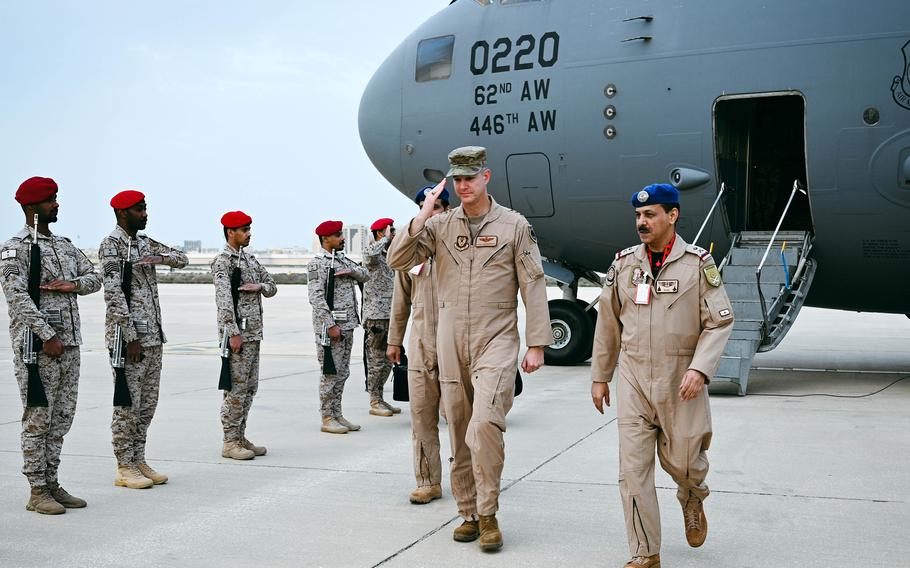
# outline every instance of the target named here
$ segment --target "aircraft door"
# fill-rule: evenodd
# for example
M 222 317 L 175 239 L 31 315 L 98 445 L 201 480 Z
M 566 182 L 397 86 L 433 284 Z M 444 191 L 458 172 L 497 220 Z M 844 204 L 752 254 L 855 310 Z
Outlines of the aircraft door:
M 801 94 L 788 92 L 767 94 L 737 95 L 718 99 L 714 106 L 715 152 L 719 180 L 736 190 L 726 198 L 726 210 L 731 232 L 774 230 L 781 216 L 795 180 L 799 180 L 803 188 L 808 188 L 805 141 L 805 102 Z M 794 199 L 782 226 L 783 230 L 813 231 L 809 198 L 799 197 Z
M 512 154 L 507 158 L 506 163 L 508 190 L 512 208 L 529 218 L 553 216 L 555 212 L 549 159 L 542 153 L 527 153 L 525 154 Z

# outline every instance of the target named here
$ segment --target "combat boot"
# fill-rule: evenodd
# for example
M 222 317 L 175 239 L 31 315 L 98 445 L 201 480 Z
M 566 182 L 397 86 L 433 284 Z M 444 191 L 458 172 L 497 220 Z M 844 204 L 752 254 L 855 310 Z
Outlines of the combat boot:
M 389 417 L 393 416 L 393 411 L 384 405 L 382 400 L 379 399 L 371 401 L 369 414 L 378 416 Z
M 706 517 L 704 513 L 702 501 L 691 497 L 683 508 L 685 533 L 688 544 L 692 547 L 699 547 L 705 542 L 707 534 L 708 528 Z
M 427 504 L 433 500 L 441 498 L 442 494 L 441 487 L 438 483 L 433 485 L 419 487 L 412 491 L 409 497 L 411 504 Z
M 360 425 L 354 424 L 349 421 L 343 416 L 339 416 L 336 420 L 350 431 L 358 431 L 362 428 Z
M 659 554 L 647 557 L 645 556 L 636 556 L 624 565 L 624 568 L 660 568 L 660 559 Z
M 137 466 L 141 474 L 147 478 L 152 480 L 155 485 L 165 484 L 168 480 L 169 477 L 156 471 L 145 462 L 141 462 Z
M 401 408 L 393 406 L 391 404 L 384 400 L 380 400 L 379 403 L 389 410 L 394 414 L 400 414 L 401 412 Z
M 71 495 L 57 483 L 48 483 L 48 490 L 55 501 L 66 508 L 84 508 L 87 504 L 85 500 L 75 497 Z
M 249 460 L 255 458 L 255 453 L 251 450 L 244 448 L 237 440 L 223 443 L 222 457 L 238 460 Z
M 134 489 L 142 489 L 151 487 L 155 482 L 142 474 L 136 466 L 118 466 L 114 484 L 116 486 Z
M 488 552 L 495 551 L 501 548 L 503 543 L 502 535 L 499 529 L 497 520 L 495 514 L 487 516 L 480 515 L 479 520 L 480 540 L 479 544 L 482 551 Z
M 51 515 L 63 514 L 67 511 L 63 506 L 55 500 L 45 486 L 32 487 L 30 498 L 26 506 L 27 511 L 35 511 L 39 513 Z
M 267 448 L 263 446 L 257 446 L 244 437 L 241 439 L 240 443 L 242 447 L 253 452 L 256 457 L 266 455 L 267 451 Z
M 346 434 L 349 430 L 349 429 L 333 417 L 327 416 L 322 416 L 322 424 L 321 431 L 323 432 L 337 434 Z
M 453 531 L 453 540 L 460 542 L 471 542 L 475 540 L 479 537 L 479 525 L 478 521 L 471 520 L 473 521 L 465 521 Z

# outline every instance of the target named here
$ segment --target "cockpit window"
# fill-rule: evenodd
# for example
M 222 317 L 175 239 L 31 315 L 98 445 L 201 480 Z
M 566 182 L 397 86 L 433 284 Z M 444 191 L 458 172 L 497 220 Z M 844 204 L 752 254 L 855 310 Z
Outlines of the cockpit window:
M 419 42 L 417 50 L 416 71 L 415 78 L 417 82 L 424 82 L 449 78 L 451 74 L 455 36 L 449 35 L 440 37 L 426 39 Z

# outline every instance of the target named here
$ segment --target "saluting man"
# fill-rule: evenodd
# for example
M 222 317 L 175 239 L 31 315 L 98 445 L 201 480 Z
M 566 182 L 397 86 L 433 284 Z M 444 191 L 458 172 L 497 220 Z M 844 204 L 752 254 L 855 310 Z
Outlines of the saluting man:
M 112 232 L 102 240 L 99 250 L 105 292 L 106 312 L 106 340 L 109 349 L 114 350 L 115 329 L 119 326 L 127 346 L 125 358 L 125 374 L 131 405 L 114 407 L 111 426 L 113 451 L 117 461 L 117 471 L 113 485 L 137 489 L 165 483 L 169 479 L 147 464 L 145 456 L 147 433 L 157 407 L 162 366 L 162 345 L 167 341 L 163 331 L 155 265 L 183 268 L 189 262 L 186 254 L 138 233 L 146 227 L 148 218 L 145 196 L 140 191 L 126 190 L 115 195 L 110 202 L 117 224 Z M 122 286 L 123 262 L 131 263 L 132 286 L 130 299 L 125 296 Z
M 367 391 L 370 397 L 370 414 L 380 416 L 390 416 L 401 412 L 400 408 L 393 406 L 383 399 L 383 390 L 392 368 L 392 364 L 386 357 L 392 299 L 394 289 L 395 273 L 388 265 L 387 251 L 395 233 L 392 218 L 383 218 L 374 222 L 370 228 L 374 240 L 364 252 L 363 259 L 370 276 L 363 289 L 364 303 L 364 358 L 366 363 L 367 381 Z
M 517 321 L 517 297 L 520 292 L 526 308 L 526 341 L 529 348 L 520 366 L 529 374 L 543 365 L 544 347 L 553 342 L 541 259 L 533 229 L 523 215 L 498 205 L 486 190 L 492 174 L 486 166 L 486 148 L 469 146 L 453 150 L 449 155 L 450 171 L 461 206 L 432 218 L 433 211 L 444 187 L 445 179 L 426 195 L 421 211 L 395 239 L 389 253 L 389 264 L 395 270 L 408 270 L 433 258 L 438 278 L 438 316 L 437 347 L 442 397 L 449 428 L 453 459 L 451 471 L 452 490 L 464 523 L 455 530 L 452 538 L 463 543 L 479 539 L 483 551 L 499 550 L 503 542 L 496 515 L 505 455 L 503 434 L 506 429 L 506 416 L 512 406 L 520 343 Z
M 603 403 L 610 404 L 609 382 L 618 375 L 616 390 L 619 438 L 619 482 L 631 558 L 625 568 L 652 568 L 660 565 L 661 529 L 654 478 L 655 446 L 662 467 L 678 485 L 677 497 L 682 507 L 686 538 L 691 547 L 702 546 L 707 534 L 707 523 L 702 504 L 709 492 L 705 480 L 708 470 L 707 452 L 712 434 L 708 394 L 705 385 L 715 371 L 732 328 L 733 312 L 711 254 L 699 247 L 687 244 L 674 230 L 680 214 L 679 193 L 671 184 L 651 184 L 631 197 L 641 244 L 619 252 L 608 270 L 600 299 L 592 362 L 592 396 L 595 407 L 603 414 Z
M 389 361 L 399 364 L 409 316 L 413 316 L 408 345 L 408 384 L 412 424 L 413 462 L 417 488 L 410 493 L 409 500 L 415 504 L 425 504 L 442 497 L 439 431 L 440 389 L 436 349 L 437 321 L 437 277 L 433 259 L 430 259 L 406 272 L 397 270 L 392 306 L 387 353 Z M 449 193 L 444 188 L 437 199 L 432 215 L 438 215 L 449 208 Z M 428 192 L 432 190 L 434 186 L 427 186 L 418 191 L 413 200 L 421 208 Z
M 101 288 L 100 278 L 88 258 L 66 238 L 50 233 L 49 224 L 56 222 L 59 206 L 57 199 L 58 185 L 50 178 L 32 177 L 21 184 L 14 196 L 25 214 L 26 226 L 4 244 L 0 253 L 3 290 L 8 304 L 14 369 L 23 405 L 21 443 L 24 461 L 23 472 L 32 490 L 26 509 L 44 514 L 62 514 L 68 508 L 86 507 L 86 501 L 71 495 L 60 486 L 57 476 L 63 439 L 70 429 L 75 414 L 80 367 L 81 326 L 76 296 L 94 293 Z M 40 251 L 39 265 L 31 265 L 31 248 L 35 243 Z M 30 293 L 29 278 L 33 268 L 36 287 L 37 304 Z M 27 364 L 22 357 L 36 352 L 37 361 Z M 27 329 L 33 336 L 32 346 L 23 345 Z M 39 218 L 34 226 L 35 213 Z
M 360 430 L 360 426 L 349 421 L 342 415 L 342 398 L 344 386 L 350 372 L 350 357 L 353 344 L 353 332 L 359 324 L 355 288 L 357 282 L 364 283 L 370 279 L 367 269 L 344 256 L 343 222 L 339 221 L 325 221 L 316 227 L 315 233 L 319 238 L 323 250 L 307 265 L 309 301 L 313 312 L 312 318 L 317 346 L 317 355 L 321 371 L 319 396 L 322 419 L 321 432 L 340 434 Z M 331 308 L 325 296 L 331 273 L 333 273 L 334 290 Z M 325 343 L 328 347 L 336 373 L 326 373 Z
M 225 391 L 221 411 L 224 439 L 222 457 L 243 460 L 265 455 L 268 449 L 253 444 L 245 436 L 247 422 L 253 399 L 258 390 L 260 353 L 260 343 L 263 338 L 263 320 L 262 297 L 273 297 L 278 291 L 274 280 L 253 255 L 242 252 L 250 244 L 252 218 L 241 210 L 224 213 L 221 219 L 226 246 L 212 262 L 211 269 L 216 296 L 218 340 L 226 333 L 229 337 L 231 389 Z M 239 270 L 240 276 L 236 303 L 231 289 L 233 270 Z

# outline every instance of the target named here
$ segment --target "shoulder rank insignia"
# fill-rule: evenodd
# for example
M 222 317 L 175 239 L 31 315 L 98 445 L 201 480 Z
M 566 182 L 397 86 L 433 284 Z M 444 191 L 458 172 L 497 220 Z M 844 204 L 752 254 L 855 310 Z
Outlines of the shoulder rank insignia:
M 711 286 L 716 287 L 720 286 L 722 281 L 721 276 L 716 266 L 712 264 L 712 265 L 704 268 L 703 271 L 707 281 Z
M 696 245 L 688 244 L 685 250 L 690 253 L 699 256 L 701 260 L 704 260 L 710 256 L 710 253 L 705 249 Z
M 639 245 L 635 245 L 622 250 L 622 251 L 618 252 L 615 257 L 615 261 L 634 252 Z

